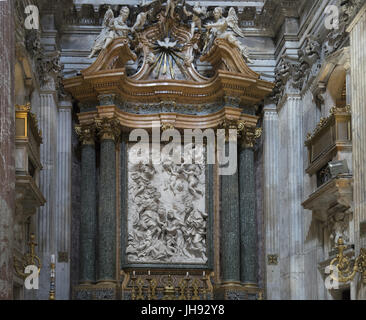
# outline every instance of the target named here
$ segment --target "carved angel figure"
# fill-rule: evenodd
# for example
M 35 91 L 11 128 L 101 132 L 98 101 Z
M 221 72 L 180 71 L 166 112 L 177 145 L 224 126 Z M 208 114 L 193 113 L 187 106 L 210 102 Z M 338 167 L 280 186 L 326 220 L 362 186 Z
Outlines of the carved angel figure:
M 183 7 L 183 11 L 186 16 L 191 17 L 192 15 L 191 34 L 193 38 L 193 36 L 195 31 L 195 27 L 197 26 L 200 32 L 202 29 L 202 25 L 201 16 L 206 16 L 207 12 L 207 8 L 200 5 L 200 2 L 196 2 L 191 12 L 187 10 L 186 6 Z
M 113 28 L 113 37 L 111 41 L 115 38 L 120 37 L 127 37 L 130 30 L 130 29 L 127 24 L 127 20 L 129 16 L 130 11 L 128 7 L 126 6 L 125 6 L 121 8 L 120 14 L 118 18 L 114 19 Z
M 149 11 L 139 13 L 136 19 L 136 21 L 132 28 L 131 29 L 132 32 L 134 32 L 137 30 L 142 29 L 145 24 L 147 20 L 148 16 L 152 14 L 153 9 L 147 10 Z
M 96 39 L 91 53 L 89 57 L 90 59 L 94 56 L 96 52 L 107 48 L 115 38 L 122 37 L 127 37 L 130 30 L 126 23 L 129 16 L 130 11 L 128 7 L 125 6 L 121 9 L 119 17 L 115 18 L 110 6 L 105 15 L 103 23 L 104 27 L 100 35 Z
M 165 15 L 166 17 L 170 16 L 173 20 L 174 18 L 174 14 L 176 6 L 179 2 L 181 0 L 168 0 L 167 3 L 167 5 Z
M 239 41 L 236 36 L 244 38 L 245 36 L 242 32 L 238 24 L 238 18 L 236 14 L 235 10 L 232 6 L 230 9 L 227 17 L 223 17 L 223 8 L 219 7 L 216 7 L 213 12 L 215 20 L 215 22 L 207 24 L 206 27 L 210 32 L 209 42 L 205 46 L 204 51 L 213 44 L 215 39 L 225 39 L 238 48 L 244 57 L 249 63 L 253 63 L 249 58 L 248 48 Z
M 91 58 L 99 51 L 105 48 L 106 48 L 106 41 L 112 31 L 113 22 L 114 18 L 114 14 L 110 6 L 109 5 L 108 9 L 105 14 L 103 22 L 103 28 L 101 32 L 97 37 L 94 42 L 94 43 L 91 54 L 90 53 L 89 58 Z

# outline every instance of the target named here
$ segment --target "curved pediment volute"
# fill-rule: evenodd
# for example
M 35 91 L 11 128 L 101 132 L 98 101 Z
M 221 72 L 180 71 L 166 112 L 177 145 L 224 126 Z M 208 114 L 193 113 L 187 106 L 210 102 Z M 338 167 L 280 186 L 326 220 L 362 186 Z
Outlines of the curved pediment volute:
M 94 74 L 103 73 L 106 71 L 119 70 L 124 68 L 126 63 L 131 60 L 135 61 L 137 58 L 136 54 L 130 50 L 129 45 L 129 39 L 122 37 L 115 39 L 109 47 L 101 52 L 94 63 L 88 68 L 81 71 L 82 75 L 86 77 Z

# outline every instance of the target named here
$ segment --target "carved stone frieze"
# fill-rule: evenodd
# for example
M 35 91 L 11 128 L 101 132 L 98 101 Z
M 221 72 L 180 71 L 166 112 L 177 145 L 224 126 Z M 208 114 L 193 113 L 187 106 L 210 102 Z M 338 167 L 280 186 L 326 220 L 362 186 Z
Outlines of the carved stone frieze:
M 301 65 L 299 64 L 299 60 L 294 58 L 287 55 L 283 55 L 280 60 L 279 65 L 275 69 L 275 85 L 272 96 L 273 96 L 273 100 L 277 103 L 281 98 L 286 90 L 289 91 L 300 90 L 303 84 L 303 78 L 301 69 Z
M 44 53 L 38 57 L 37 62 L 37 72 L 39 79 L 41 88 L 44 90 L 49 90 L 56 91 L 62 87 L 62 71 L 63 67 L 60 61 L 61 53 L 58 51 L 51 53 Z

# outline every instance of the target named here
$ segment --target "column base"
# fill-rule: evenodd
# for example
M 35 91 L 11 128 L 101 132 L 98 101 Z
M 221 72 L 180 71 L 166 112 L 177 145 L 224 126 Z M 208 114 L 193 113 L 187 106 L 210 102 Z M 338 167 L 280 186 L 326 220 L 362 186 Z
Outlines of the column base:
M 117 284 L 110 282 L 102 282 L 104 283 L 92 284 L 81 284 L 77 286 L 73 287 L 73 291 L 72 298 L 74 300 L 117 300 Z
M 214 294 L 215 300 L 263 300 L 263 290 L 256 285 L 252 284 L 245 284 L 245 285 L 237 283 L 229 283 L 225 284 L 221 284 L 214 290 Z

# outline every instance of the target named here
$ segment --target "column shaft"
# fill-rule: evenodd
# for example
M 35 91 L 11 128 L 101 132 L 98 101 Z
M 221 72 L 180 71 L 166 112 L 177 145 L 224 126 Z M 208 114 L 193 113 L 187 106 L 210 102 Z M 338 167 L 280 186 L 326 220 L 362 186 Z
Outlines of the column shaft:
M 116 222 L 116 166 L 115 143 L 112 139 L 102 139 L 101 144 L 100 178 L 99 193 L 100 196 L 99 201 L 98 224 L 98 281 L 114 281 L 116 272 Z
M 257 285 L 257 235 L 256 212 L 255 182 L 254 171 L 254 149 L 243 146 L 240 151 L 239 160 L 239 175 L 240 197 L 240 238 L 241 260 L 241 282 L 248 285 Z
M 96 204 L 96 165 L 95 144 L 85 144 L 82 146 L 81 161 L 81 205 L 80 228 L 80 282 L 82 283 L 95 282 L 96 272 L 95 268 L 96 260 L 96 243 L 97 227 Z
M 239 197 L 238 174 L 236 170 L 236 173 L 230 176 L 226 176 L 224 175 L 220 177 L 221 183 L 221 250 L 221 257 L 222 281 L 223 283 L 236 282 L 240 282 L 240 246 L 239 231 L 240 233 L 239 224 Z M 226 143 L 226 150 L 229 150 L 229 143 Z

